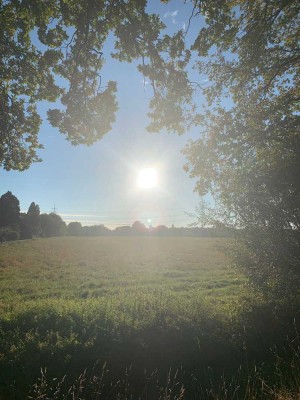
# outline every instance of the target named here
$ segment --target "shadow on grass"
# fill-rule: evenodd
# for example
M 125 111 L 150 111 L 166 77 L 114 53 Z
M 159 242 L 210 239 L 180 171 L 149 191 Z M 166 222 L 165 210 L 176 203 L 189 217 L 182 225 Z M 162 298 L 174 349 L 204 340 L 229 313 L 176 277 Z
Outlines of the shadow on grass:
M 76 313 L 64 315 L 54 310 L 38 315 L 34 312 L 23 313 L 14 319 L 1 322 L 0 363 L 0 398 L 17 400 L 26 398 L 26 394 L 33 399 L 159 399 L 241 399 L 266 398 L 266 392 L 275 399 L 280 390 L 291 395 L 300 387 L 298 326 L 295 319 L 266 306 L 261 306 L 241 315 L 238 321 L 229 324 L 213 316 L 204 315 L 193 323 L 171 324 L 166 315 L 159 313 L 150 325 L 134 327 L 129 324 L 115 325 L 101 314 L 89 324 Z

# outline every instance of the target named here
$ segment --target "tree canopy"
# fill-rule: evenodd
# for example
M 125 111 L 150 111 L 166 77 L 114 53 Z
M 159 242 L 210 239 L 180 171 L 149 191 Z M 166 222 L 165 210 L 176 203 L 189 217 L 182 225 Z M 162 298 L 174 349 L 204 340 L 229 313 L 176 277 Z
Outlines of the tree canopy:
M 206 97 L 207 107 L 201 118 L 202 132 L 200 138 L 189 145 L 185 151 L 189 159 L 190 175 L 197 178 L 196 188 L 200 195 L 212 193 L 221 210 L 223 221 L 240 228 L 244 251 L 239 243 L 238 262 L 243 264 L 246 271 L 255 282 L 268 289 L 278 289 L 287 293 L 298 287 L 300 282 L 300 208 L 300 134 L 299 130 L 300 116 L 300 92 L 299 79 L 300 57 L 300 7 L 298 2 L 292 1 L 238 1 L 229 2 L 195 2 L 197 10 L 205 14 L 207 26 L 201 30 L 192 47 L 199 57 L 197 64 L 199 72 L 207 75 L 210 83 L 203 91 Z
M 9 191 L 7 193 L 3 194 L 0 198 L 0 227 L 14 227 L 18 225 L 19 224 L 20 212 L 19 200 Z
M 40 217 L 40 222 L 42 234 L 42 236 L 47 237 L 58 236 L 62 236 L 65 234 L 66 230 L 66 224 L 59 215 L 58 215 L 54 213 L 49 213 L 51 214 L 41 214 Z
M 29 237 L 38 236 L 39 236 L 41 232 L 40 215 L 40 209 L 38 205 L 33 202 L 32 202 L 29 207 L 26 215 L 25 216 L 26 223 L 29 231 Z
M 37 111 L 37 102 L 45 100 L 51 102 L 60 99 L 62 107 L 48 110 L 48 119 L 51 125 L 55 127 L 74 145 L 82 144 L 91 145 L 110 130 L 117 110 L 116 89 L 117 81 L 106 81 L 100 73 L 105 61 L 104 46 L 109 34 L 113 34 L 115 41 L 115 48 L 112 57 L 124 61 L 141 60 L 138 68 L 152 83 L 157 98 L 156 102 L 150 104 L 155 119 L 160 120 L 162 112 L 167 113 L 170 127 L 177 127 L 182 130 L 181 109 L 178 102 L 180 91 L 190 92 L 185 86 L 186 72 L 183 71 L 189 52 L 183 48 L 182 31 L 173 37 L 160 35 L 164 25 L 158 16 L 146 12 L 146 1 L 135 0 L 102 2 L 94 0 L 87 1 L 32 0 L 0 1 L 0 47 L 1 51 L 0 66 L 0 164 L 7 170 L 13 169 L 22 170 L 27 169 L 32 162 L 39 161 L 37 150 L 42 147 L 38 139 L 38 135 L 41 119 Z M 161 90 L 171 91 L 172 95 L 167 104 L 159 99 Z M 162 56 L 162 52 L 170 52 L 173 58 L 166 62 Z M 185 55 L 180 66 L 172 59 Z

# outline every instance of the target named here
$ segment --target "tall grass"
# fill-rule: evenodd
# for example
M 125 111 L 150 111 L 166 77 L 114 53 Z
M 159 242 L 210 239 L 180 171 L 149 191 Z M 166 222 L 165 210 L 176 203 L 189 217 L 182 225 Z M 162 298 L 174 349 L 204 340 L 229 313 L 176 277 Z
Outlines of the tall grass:
M 125 370 L 122 378 L 115 381 L 110 380 L 110 372 L 105 363 L 98 371 L 96 367 L 90 374 L 86 369 L 69 387 L 65 385 L 65 376 L 60 380 L 54 379 L 48 383 L 46 371 L 41 370 L 41 375 L 28 394 L 27 399 L 36 400 L 68 400 L 72 400 L 135 399 L 181 400 L 186 399 L 221 400 L 252 400 L 256 399 L 267 400 L 300 400 L 300 347 L 291 342 L 288 351 L 291 357 L 289 361 L 283 359 L 276 353 L 274 358 L 275 362 L 274 376 L 266 375 L 263 364 L 259 367 L 255 366 L 245 371 L 242 366 L 229 379 L 224 376 L 217 377 L 212 369 L 208 368 L 206 372 L 210 380 L 210 386 L 203 387 L 201 376 L 192 374 L 186 379 L 184 370 L 180 369 L 174 372 L 170 369 L 165 375 L 165 380 L 162 380 L 156 370 L 149 375 L 144 370 L 144 386 L 138 390 L 132 385 L 131 376 L 132 372 L 130 368 Z M 272 384 L 272 378 L 278 378 Z M 188 382 L 186 386 L 183 381 Z
M 288 313 L 281 314 L 248 287 L 245 277 L 230 267 L 229 261 L 220 250 L 225 241 L 220 239 L 186 238 L 121 237 L 117 238 L 61 238 L 43 239 L 7 244 L 1 247 L 0 258 L 0 395 L 6 399 L 25 399 L 27 392 L 32 399 L 106 399 L 110 398 L 135 399 L 175 399 L 188 398 L 235 399 L 265 398 L 285 393 L 294 396 L 299 375 L 299 360 L 294 326 Z M 288 352 L 285 337 L 289 334 L 293 344 L 293 351 Z M 275 356 L 269 349 L 276 347 Z

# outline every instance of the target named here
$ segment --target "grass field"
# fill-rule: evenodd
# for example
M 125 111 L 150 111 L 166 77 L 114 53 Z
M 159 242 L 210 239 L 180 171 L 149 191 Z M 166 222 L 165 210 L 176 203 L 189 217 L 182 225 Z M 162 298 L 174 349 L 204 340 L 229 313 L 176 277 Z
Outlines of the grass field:
M 66 374 L 64 385 L 68 388 L 87 367 L 89 372 L 95 365 L 99 366 L 98 376 L 103 375 L 102 367 L 105 363 L 110 384 L 106 384 L 106 398 L 138 398 L 142 392 L 145 398 L 199 398 L 199 389 L 213 383 L 211 377 L 205 371 L 212 367 L 215 375 L 230 374 L 249 358 L 245 351 L 248 345 L 251 356 L 256 360 L 267 349 L 269 342 L 278 338 L 278 331 L 274 336 L 274 322 L 269 316 L 261 315 L 264 320 L 251 320 L 246 334 L 244 323 L 245 315 L 251 315 L 252 310 L 262 306 L 261 299 L 245 287 L 246 278 L 232 268 L 224 253 L 225 239 L 191 238 L 121 237 L 77 238 L 66 237 L 13 242 L 2 245 L 0 249 L 0 393 L 5 398 L 24 399 L 30 390 L 33 398 L 47 398 L 36 394 L 40 389 L 32 389 L 32 384 L 39 381 L 45 392 L 53 390 L 40 376 L 40 368 L 47 368 L 48 379 L 61 378 Z M 145 382 L 156 382 L 145 396 Z M 189 390 L 184 391 L 177 383 L 186 381 Z M 127 378 L 129 369 L 131 384 L 129 393 Z M 155 389 L 165 394 L 159 395 L 150 392 Z M 262 326 L 265 337 L 260 337 Z M 176 375 L 176 371 L 181 371 L 181 376 Z

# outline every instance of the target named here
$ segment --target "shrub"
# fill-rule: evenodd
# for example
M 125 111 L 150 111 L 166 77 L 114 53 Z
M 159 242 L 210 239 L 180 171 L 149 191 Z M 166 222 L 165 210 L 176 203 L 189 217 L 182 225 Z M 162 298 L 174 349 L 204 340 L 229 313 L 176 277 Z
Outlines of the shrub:
M 20 238 L 20 233 L 16 230 L 12 228 L 8 227 L 4 227 L 6 228 L 2 228 L 1 233 L 0 233 L 3 240 L 8 241 L 19 240 Z

